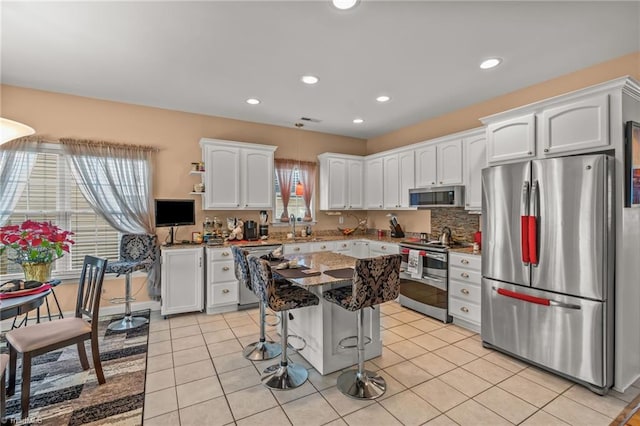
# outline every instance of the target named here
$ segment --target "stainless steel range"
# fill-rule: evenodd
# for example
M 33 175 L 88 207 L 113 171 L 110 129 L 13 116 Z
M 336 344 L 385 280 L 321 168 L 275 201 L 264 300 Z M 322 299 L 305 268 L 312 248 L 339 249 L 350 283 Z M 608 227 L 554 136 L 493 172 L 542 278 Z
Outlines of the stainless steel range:
M 399 244 L 402 257 L 400 292 L 399 300 L 401 305 L 448 323 L 452 320 L 448 313 L 448 252 L 449 246 L 444 245 L 437 241 L 430 242 L 424 241 L 404 241 Z

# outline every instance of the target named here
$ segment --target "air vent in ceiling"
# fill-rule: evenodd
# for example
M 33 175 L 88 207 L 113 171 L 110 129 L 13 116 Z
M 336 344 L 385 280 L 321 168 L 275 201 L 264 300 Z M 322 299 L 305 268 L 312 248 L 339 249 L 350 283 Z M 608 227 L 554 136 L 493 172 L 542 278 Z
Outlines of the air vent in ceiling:
M 320 123 L 321 121 L 321 120 L 313 118 L 307 117 L 301 117 L 300 119 L 304 121 L 316 123 Z

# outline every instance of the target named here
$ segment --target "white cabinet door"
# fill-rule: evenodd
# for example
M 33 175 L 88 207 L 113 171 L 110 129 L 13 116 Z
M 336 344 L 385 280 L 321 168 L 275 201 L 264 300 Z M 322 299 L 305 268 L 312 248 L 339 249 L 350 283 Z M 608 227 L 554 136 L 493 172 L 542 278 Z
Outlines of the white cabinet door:
M 203 250 L 200 246 L 196 248 L 174 248 L 162 250 L 161 281 L 161 315 L 167 315 L 187 312 L 202 311 L 204 299 L 203 270 Z
M 409 207 L 409 189 L 415 188 L 415 170 L 414 151 L 406 151 L 398 154 L 400 171 L 399 169 L 399 194 L 398 199 L 400 207 Z
M 273 202 L 274 178 L 273 153 L 268 151 L 244 149 L 242 151 L 242 164 L 245 171 L 244 176 L 244 208 L 271 208 Z
M 274 173 L 273 164 L 274 152 L 277 147 L 271 146 L 203 138 L 200 142 L 205 164 L 205 189 L 203 203 L 203 209 L 268 209 L 273 208 Z
M 399 158 L 397 154 L 394 154 L 383 157 L 383 204 L 385 208 L 399 208 L 399 171 L 400 169 Z
M 489 164 L 505 161 L 530 158 L 536 156 L 535 147 L 535 115 L 532 113 L 523 116 L 489 124 L 487 127 L 487 159 Z
M 369 245 L 369 241 L 353 241 L 352 244 L 351 249 L 348 255 L 357 258 L 368 258 L 370 254 Z
M 373 209 L 379 209 L 383 207 L 383 160 L 382 156 L 377 158 L 369 159 L 366 162 L 365 174 L 366 204 L 366 208 Z
M 415 187 L 425 187 L 432 186 L 437 184 L 437 174 L 436 169 L 437 165 L 436 144 L 430 144 L 415 150 Z
M 328 209 L 346 209 L 348 200 L 347 197 L 348 161 L 347 159 L 339 158 L 332 158 L 328 160 Z
M 360 160 L 349 160 L 347 164 L 348 172 L 348 185 L 347 189 L 348 195 L 348 209 L 360 209 L 364 208 L 364 190 L 363 186 L 364 174 L 364 163 Z
M 240 149 L 231 147 L 223 146 L 205 145 L 203 148 L 203 156 L 205 164 L 205 182 L 204 209 L 223 208 L 239 208 L 241 203 L 240 186 Z
M 465 209 L 470 210 L 481 210 L 482 194 L 481 175 L 482 169 L 487 166 L 486 157 L 486 135 L 483 133 L 475 137 L 465 138 L 464 142 L 465 156 L 464 178 L 465 190 Z
M 463 159 L 462 152 L 462 141 L 458 139 L 443 143 L 437 145 L 437 164 L 436 168 L 438 179 L 437 181 L 439 185 L 458 185 L 463 183 L 462 163 Z
M 541 119 L 541 140 L 544 155 L 548 155 L 586 149 L 603 148 L 609 146 L 609 94 L 599 94 L 584 99 L 544 110 Z
M 206 252 L 207 264 L 206 273 L 207 303 L 207 313 L 215 313 L 233 310 L 236 310 L 239 300 L 239 284 L 235 275 L 235 266 L 230 247 L 221 248 L 213 247 L 207 247 Z

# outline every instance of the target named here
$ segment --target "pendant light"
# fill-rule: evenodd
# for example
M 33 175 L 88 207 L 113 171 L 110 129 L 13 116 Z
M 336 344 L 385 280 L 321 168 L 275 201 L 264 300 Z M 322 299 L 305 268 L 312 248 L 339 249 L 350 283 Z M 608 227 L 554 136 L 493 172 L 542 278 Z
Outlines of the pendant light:
M 27 136 L 31 135 L 35 133 L 34 129 L 28 126 L 21 123 L 0 117 L 0 144 L 2 144 L 18 138 Z

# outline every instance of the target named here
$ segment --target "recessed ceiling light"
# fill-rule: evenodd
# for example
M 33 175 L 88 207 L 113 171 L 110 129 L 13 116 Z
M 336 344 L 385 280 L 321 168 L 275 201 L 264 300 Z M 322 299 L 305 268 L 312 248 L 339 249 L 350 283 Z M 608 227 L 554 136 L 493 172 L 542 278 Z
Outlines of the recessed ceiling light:
M 360 124 L 364 122 L 365 121 L 361 118 L 355 118 L 354 120 L 353 118 L 353 123 L 356 124 Z
M 304 75 L 306 76 L 302 76 L 301 81 L 305 83 L 306 84 L 312 85 L 318 83 L 319 79 L 318 77 L 311 75 Z
M 391 98 L 389 96 L 383 95 L 382 96 L 378 96 L 376 99 L 376 101 L 381 103 L 388 102 Z
M 258 99 L 254 98 L 250 98 L 246 100 L 246 104 L 247 103 L 251 105 L 256 105 L 260 104 L 261 101 Z
M 480 68 L 483 69 L 488 69 L 493 68 L 499 65 L 502 61 L 502 59 L 498 58 L 490 58 L 485 60 L 480 64 Z
M 347 10 L 352 8 L 358 4 L 359 0 L 332 0 L 332 3 L 335 8 L 342 10 Z

